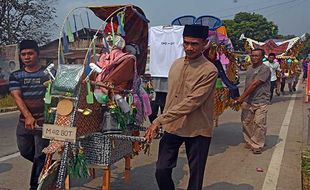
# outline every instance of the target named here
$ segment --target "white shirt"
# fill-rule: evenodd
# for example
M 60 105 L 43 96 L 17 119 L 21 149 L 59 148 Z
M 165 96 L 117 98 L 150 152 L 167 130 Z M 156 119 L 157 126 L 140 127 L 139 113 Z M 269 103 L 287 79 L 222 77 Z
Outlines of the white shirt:
M 173 62 L 177 59 L 186 55 L 183 48 L 183 35 L 184 26 L 154 26 L 149 29 L 149 36 L 150 58 L 150 63 L 149 67 L 151 76 L 154 77 L 168 77 L 168 73 Z
M 270 63 L 268 60 L 263 63 L 270 68 L 271 73 L 271 77 L 270 81 L 275 81 L 277 80 L 276 71 L 280 71 L 280 64 L 277 62 Z

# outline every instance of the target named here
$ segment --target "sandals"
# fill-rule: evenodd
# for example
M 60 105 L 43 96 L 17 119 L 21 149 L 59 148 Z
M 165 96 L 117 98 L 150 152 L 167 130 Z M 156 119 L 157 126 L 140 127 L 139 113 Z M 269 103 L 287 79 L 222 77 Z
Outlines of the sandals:
M 262 152 L 262 148 L 254 148 L 252 149 L 253 153 L 254 154 L 261 154 Z
M 249 149 L 254 153 L 252 154 L 262 154 L 262 150 L 264 149 L 260 148 L 253 148 L 250 144 L 246 142 L 244 145 L 244 148 Z

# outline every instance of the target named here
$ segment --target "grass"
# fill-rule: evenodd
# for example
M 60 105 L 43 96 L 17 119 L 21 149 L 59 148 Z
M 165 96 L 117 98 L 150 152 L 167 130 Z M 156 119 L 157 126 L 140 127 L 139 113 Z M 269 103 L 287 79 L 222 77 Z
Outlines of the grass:
M 308 149 L 309 150 L 304 151 L 302 155 L 302 179 L 303 177 L 302 181 L 303 185 L 302 183 L 303 188 L 301 189 L 306 190 L 310 190 L 310 150 Z
M 0 108 L 2 108 L 16 106 L 15 102 L 11 96 L 10 95 L 6 95 L 8 96 L 0 97 Z

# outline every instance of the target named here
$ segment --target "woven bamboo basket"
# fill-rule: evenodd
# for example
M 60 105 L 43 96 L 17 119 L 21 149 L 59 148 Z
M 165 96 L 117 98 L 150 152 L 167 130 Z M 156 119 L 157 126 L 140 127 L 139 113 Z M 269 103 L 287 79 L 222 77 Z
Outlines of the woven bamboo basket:
M 133 153 L 132 146 L 132 142 L 140 139 L 140 137 L 136 137 L 124 135 L 109 135 L 101 133 L 94 133 L 82 139 L 80 139 L 81 145 L 84 149 L 87 163 L 91 165 L 101 166 L 102 167 L 106 167 L 118 161 L 128 155 L 130 155 Z
M 78 108 L 83 109 L 87 108 L 92 110 L 92 111 L 91 115 L 85 116 L 81 113 L 77 113 L 76 116 L 75 126 L 77 127 L 77 137 L 78 137 L 91 134 L 100 131 L 100 124 L 102 120 L 103 116 L 103 114 L 101 110 L 101 105 L 95 100 L 94 99 L 94 104 L 88 104 L 86 103 L 86 99 L 87 91 L 86 84 L 81 84 L 81 89 L 79 99 Z

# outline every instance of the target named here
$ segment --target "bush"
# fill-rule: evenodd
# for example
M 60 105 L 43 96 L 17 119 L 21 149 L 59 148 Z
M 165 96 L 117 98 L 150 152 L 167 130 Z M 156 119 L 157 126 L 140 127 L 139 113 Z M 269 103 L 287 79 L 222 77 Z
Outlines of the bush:
M 16 106 L 14 99 L 9 95 L 8 95 L 6 96 L 5 96 L 1 98 L 0 99 L 0 108 L 2 108 Z
M 310 190 L 310 150 L 307 150 L 303 152 L 302 157 L 302 184 L 303 188 L 301 189 L 306 190 Z

